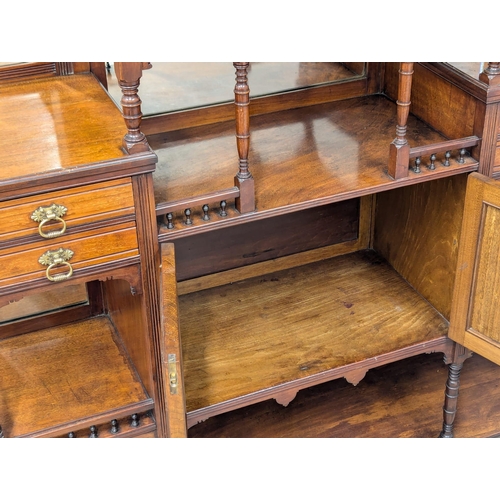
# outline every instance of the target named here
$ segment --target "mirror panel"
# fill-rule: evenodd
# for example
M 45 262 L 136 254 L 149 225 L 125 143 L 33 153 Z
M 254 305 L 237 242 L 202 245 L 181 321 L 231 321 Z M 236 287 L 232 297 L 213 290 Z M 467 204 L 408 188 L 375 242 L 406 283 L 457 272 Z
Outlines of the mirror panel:
M 487 63 L 473 62 L 450 62 L 449 64 L 460 71 L 464 73 L 472 78 L 479 80 L 479 75 L 487 65 Z
M 152 68 L 144 72 L 141 82 L 140 93 L 142 104 L 142 112 L 144 116 L 151 116 L 230 102 L 234 101 L 235 71 L 231 62 L 205 62 L 201 63 L 179 62 L 174 63 L 164 62 L 152 63 Z M 301 62 L 252 62 L 249 67 L 248 78 L 251 97 L 258 97 L 362 77 L 365 71 L 365 63 Z M 108 91 L 118 105 L 122 95 L 115 75 L 113 65 L 108 66 Z
M 7 304 L 0 308 L 0 326 L 15 321 L 31 318 L 45 314 L 62 310 L 69 307 L 88 304 L 88 296 L 85 284 L 78 284 L 76 285 L 68 285 L 62 289 L 58 287 L 52 291 L 47 291 L 30 294 L 17 301 Z

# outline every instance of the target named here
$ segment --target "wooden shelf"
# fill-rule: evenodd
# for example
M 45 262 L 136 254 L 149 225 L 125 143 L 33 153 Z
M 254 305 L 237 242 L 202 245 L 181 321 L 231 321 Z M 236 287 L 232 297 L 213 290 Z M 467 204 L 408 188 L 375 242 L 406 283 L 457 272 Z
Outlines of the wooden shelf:
M 447 349 L 447 321 L 424 299 L 419 295 L 385 262 L 372 251 L 362 251 L 214 288 L 180 296 L 179 301 L 188 425 L 192 425 L 211 416 L 253 403 L 273 398 L 286 405 L 299 389 L 344 376 L 356 384 L 370 368 L 420 353 Z
M 201 220 L 201 207 L 194 207 L 193 224 L 188 227 L 178 222 L 175 229 L 160 228 L 160 239 L 164 241 L 195 232 L 202 232 L 215 225 L 229 225 L 243 221 L 263 218 L 391 189 L 477 169 L 477 161 L 467 156 L 463 164 L 452 158 L 449 168 L 442 165 L 443 154 L 438 155 L 435 171 L 427 169 L 424 157 L 419 174 L 410 171 L 408 177 L 395 181 L 387 173 L 389 146 L 395 135 L 396 105 L 385 96 L 375 95 L 252 117 L 250 123 L 251 136 L 249 158 L 249 168 L 255 180 L 256 212 L 242 215 L 231 209 L 226 217 L 219 217 L 214 209 L 208 222 Z M 238 164 L 233 122 L 214 125 L 156 135 L 147 138 L 160 159 L 154 175 L 156 204 L 161 212 L 161 204 L 231 188 Z M 410 114 L 407 135 L 411 147 L 443 142 L 447 139 Z
M 145 412 L 153 406 L 116 336 L 113 325 L 107 317 L 102 316 L 87 320 L 47 329 L 7 339 L 0 341 L 0 357 L 3 361 L 0 365 L 0 421 L 6 437 L 17 437 L 35 434 L 50 434 L 50 430 L 57 428 L 61 433 L 100 423 L 104 417 L 108 423 L 114 418 L 123 418 L 125 413 Z

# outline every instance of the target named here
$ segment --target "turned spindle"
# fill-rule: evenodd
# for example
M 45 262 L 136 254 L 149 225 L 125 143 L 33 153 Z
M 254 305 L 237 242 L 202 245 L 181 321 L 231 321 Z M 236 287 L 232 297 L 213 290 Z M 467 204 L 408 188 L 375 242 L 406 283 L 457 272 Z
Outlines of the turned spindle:
M 399 82 L 397 106 L 397 114 L 396 137 L 390 146 L 388 172 L 391 177 L 397 179 L 408 176 L 408 171 L 410 148 L 406 137 L 407 123 L 411 101 L 410 101 L 413 70 L 413 63 L 409 62 L 400 63 L 399 76 Z
M 222 217 L 226 217 L 227 215 L 226 207 L 227 205 L 226 201 L 221 201 L 220 204 L 220 208 L 219 215 Z
M 110 432 L 114 434 L 118 433 L 119 431 L 119 424 L 117 420 L 115 419 L 114 418 L 111 422 L 111 427 Z
M 413 169 L 415 173 L 421 173 L 420 165 L 421 163 L 421 158 L 419 157 L 418 156 L 415 160 L 415 164 L 414 169 Z
M 430 170 L 435 170 L 435 168 L 436 154 L 431 154 L 430 157 L 430 164 L 428 168 Z
M 443 165 L 446 167 L 450 166 L 450 163 L 451 151 L 446 151 L 445 155 L 445 159 Z
M 234 62 L 233 65 L 236 71 L 236 82 L 234 90 L 235 100 L 236 136 L 236 140 L 239 159 L 239 167 L 238 172 L 234 178 L 235 186 L 239 188 L 240 193 L 239 197 L 235 199 L 236 208 L 241 214 L 255 210 L 254 180 L 249 170 L 248 163 L 248 159 L 250 139 L 250 131 L 249 106 L 250 100 L 249 96 L 250 92 L 248 84 L 248 62 Z
M 131 420 L 130 425 L 133 427 L 137 427 L 140 425 L 140 421 L 139 416 L 138 414 L 134 414 L 131 416 Z
M 202 211 L 203 211 L 202 220 L 206 221 L 210 220 L 209 211 L 209 207 L 206 203 L 204 206 L 203 204 Z
M 131 154 L 133 153 L 149 151 L 149 147 L 145 135 L 141 132 L 140 128 L 142 117 L 141 106 L 142 102 L 138 94 L 138 90 L 143 70 L 152 68 L 151 63 L 133 62 L 121 63 L 114 64 L 116 76 L 122 92 L 121 104 L 123 117 L 128 131 L 123 140 L 123 145 L 127 152 Z
M 167 228 L 170 229 L 174 229 L 173 217 L 173 213 L 168 213 L 166 214 Z
M 465 159 L 466 149 L 462 148 L 459 152 L 459 157 L 458 162 L 461 164 L 465 163 Z
M 189 209 L 185 209 L 184 213 L 185 215 L 185 219 L 184 224 L 187 225 L 192 225 L 193 223 L 191 216 L 192 212 L 191 213 L 191 209 L 187 208 Z

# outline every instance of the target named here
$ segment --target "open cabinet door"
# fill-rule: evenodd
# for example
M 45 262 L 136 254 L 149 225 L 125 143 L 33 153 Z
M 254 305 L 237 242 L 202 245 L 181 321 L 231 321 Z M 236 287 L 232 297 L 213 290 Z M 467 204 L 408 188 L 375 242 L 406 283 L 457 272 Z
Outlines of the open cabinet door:
M 460 243 L 450 322 L 449 337 L 463 346 L 500 365 L 500 182 L 477 173 L 471 173 L 468 179 L 465 207 Z
M 177 285 L 175 267 L 174 243 L 163 243 L 161 247 L 162 270 L 161 275 L 162 339 L 162 353 L 163 373 L 165 378 L 164 383 L 166 394 L 168 437 L 187 437 L 186 412 L 185 395 L 182 372 L 182 355 L 178 311 L 178 304 Z

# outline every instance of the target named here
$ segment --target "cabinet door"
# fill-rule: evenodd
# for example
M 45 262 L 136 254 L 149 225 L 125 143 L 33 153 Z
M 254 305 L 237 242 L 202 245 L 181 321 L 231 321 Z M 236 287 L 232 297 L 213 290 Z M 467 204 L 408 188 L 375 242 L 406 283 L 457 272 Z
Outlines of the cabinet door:
M 182 355 L 178 311 L 178 304 L 174 243 L 163 243 L 161 247 L 162 273 L 161 285 L 162 329 L 162 358 L 164 379 L 165 395 L 167 411 L 168 437 L 187 437 L 185 396 L 182 372 Z
M 476 173 L 469 175 L 467 187 L 465 208 L 460 243 L 450 322 L 449 337 L 464 346 L 500 365 L 500 182 Z

